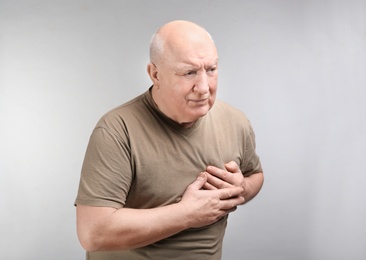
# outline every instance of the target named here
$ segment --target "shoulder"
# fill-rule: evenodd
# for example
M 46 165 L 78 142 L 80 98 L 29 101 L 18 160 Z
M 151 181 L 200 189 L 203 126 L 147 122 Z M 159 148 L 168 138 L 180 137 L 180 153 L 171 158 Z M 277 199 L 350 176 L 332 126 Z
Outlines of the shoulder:
M 142 116 L 146 115 L 148 110 L 146 104 L 145 99 L 146 93 L 144 93 L 123 104 L 112 109 L 104 114 L 99 120 L 96 125 L 94 130 L 99 129 L 103 129 L 117 136 L 126 135 L 128 131 L 128 126 L 134 125 L 138 124 L 136 123 Z
M 97 124 L 97 126 L 107 125 L 116 121 L 125 120 L 127 120 L 135 115 L 135 114 L 144 109 L 144 102 L 145 94 L 142 94 L 112 109 L 104 114 L 100 119 Z
M 145 97 L 145 93 L 140 95 L 112 109 L 106 113 L 101 117 L 101 120 L 110 120 L 116 117 L 121 116 L 126 116 L 131 112 L 139 110 L 139 108 L 143 106 L 144 102 L 143 101 Z

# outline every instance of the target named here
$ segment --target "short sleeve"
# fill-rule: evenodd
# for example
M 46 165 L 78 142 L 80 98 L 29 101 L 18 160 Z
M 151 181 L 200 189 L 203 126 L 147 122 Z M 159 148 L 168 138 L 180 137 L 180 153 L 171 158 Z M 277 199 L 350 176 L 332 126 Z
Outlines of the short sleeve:
M 242 168 L 243 175 L 247 177 L 254 173 L 263 172 L 259 156 L 257 155 L 256 151 L 255 134 L 251 125 L 248 120 L 248 127 L 246 128 L 245 135 L 245 143 L 244 147 L 245 147 L 243 159 Z
M 128 192 L 130 188 L 133 176 L 132 175 L 130 160 L 130 150 L 127 136 L 118 136 L 108 129 L 104 127 L 96 127 L 90 138 L 83 163 L 78 193 L 75 204 L 79 204 L 91 206 L 101 206 L 119 208 L 124 206 Z

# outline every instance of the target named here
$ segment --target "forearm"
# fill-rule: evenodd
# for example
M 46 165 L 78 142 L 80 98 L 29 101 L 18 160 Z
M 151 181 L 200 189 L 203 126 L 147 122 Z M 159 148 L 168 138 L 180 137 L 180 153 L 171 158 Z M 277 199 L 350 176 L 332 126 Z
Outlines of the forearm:
M 181 204 L 174 204 L 168 206 L 150 209 L 136 209 L 122 208 L 117 210 L 110 208 L 106 213 L 105 208 L 99 208 L 103 212 L 98 221 L 94 219 L 93 223 L 78 223 L 78 230 L 79 238 L 84 248 L 88 251 L 115 250 L 122 250 L 135 248 L 145 246 L 175 234 L 185 229 L 189 228 L 188 215 L 187 218 Z M 93 214 L 98 214 L 95 207 L 79 206 L 79 214 L 88 214 L 88 208 L 92 208 Z M 109 213 L 109 217 L 104 215 Z
M 258 194 L 262 187 L 264 180 L 264 178 L 263 173 L 259 172 L 260 173 L 255 173 L 247 177 L 245 177 L 242 185 L 244 190 L 243 192 L 243 196 L 245 200 L 245 203 L 249 202 L 252 199 Z

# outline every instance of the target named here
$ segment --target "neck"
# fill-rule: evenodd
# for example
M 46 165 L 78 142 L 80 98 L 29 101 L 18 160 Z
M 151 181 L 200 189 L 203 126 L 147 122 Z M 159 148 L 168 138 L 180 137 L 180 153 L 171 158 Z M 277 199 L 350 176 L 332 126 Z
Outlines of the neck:
M 181 127 L 185 129 L 189 128 L 194 125 L 196 121 L 190 122 L 179 122 L 173 119 L 166 114 L 163 110 L 161 106 L 159 106 L 160 101 L 158 97 L 156 85 L 151 88 L 151 95 L 154 102 L 156 106 L 157 106 L 161 113 L 165 114 L 164 115 L 180 125 Z

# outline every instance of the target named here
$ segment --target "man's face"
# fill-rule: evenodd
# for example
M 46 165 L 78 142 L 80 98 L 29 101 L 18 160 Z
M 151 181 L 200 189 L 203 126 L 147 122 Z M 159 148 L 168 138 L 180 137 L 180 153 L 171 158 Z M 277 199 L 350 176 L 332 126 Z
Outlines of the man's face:
M 186 47 L 180 51 L 174 50 L 166 50 L 164 59 L 157 67 L 159 80 L 157 93 L 161 101 L 159 107 L 163 113 L 173 120 L 181 124 L 188 123 L 188 126 L 207 113 L 213 105 L 215 101 L 216 96 L 218 73 L 218 59 L 216 49 L 212 43 L 198 48 Z

